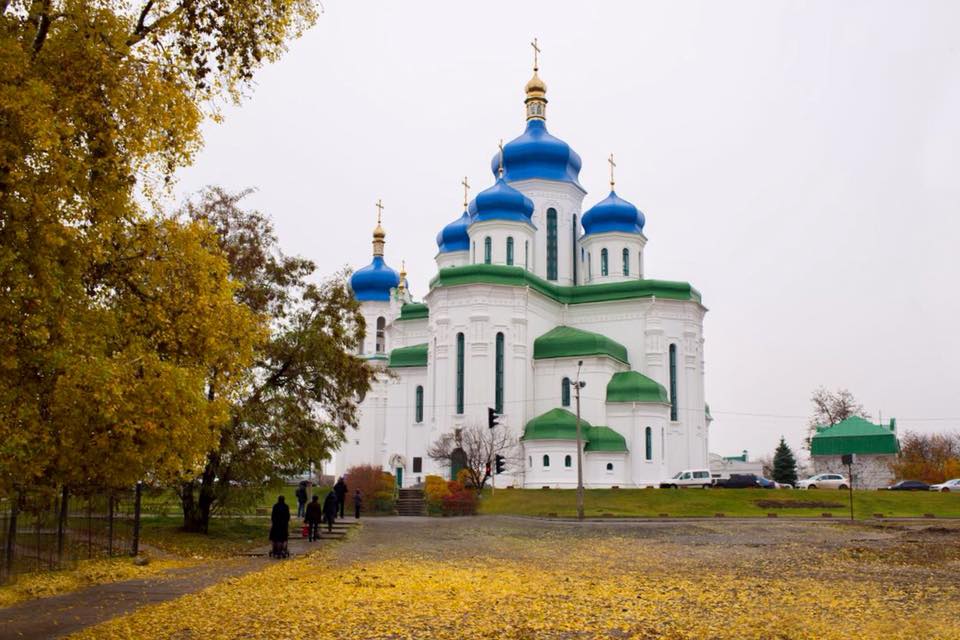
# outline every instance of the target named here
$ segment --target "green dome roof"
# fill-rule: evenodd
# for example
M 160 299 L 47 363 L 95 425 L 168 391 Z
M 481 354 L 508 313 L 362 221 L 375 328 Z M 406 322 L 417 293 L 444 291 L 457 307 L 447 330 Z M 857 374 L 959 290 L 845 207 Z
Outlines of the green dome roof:
M 566 326 L 559 326 L 534 340 L 534 359 L 541 359 L 586 356 L 607 356 L 628 364 L 627 350 L 623 345 L 603 335 Z
M 626 452 L 627 449 L 624 437 L 613 429 L 605 426 L 591 426 L 588 430 L 587 436 L 589 441 L 583 449 L 588 452 Z
M 422 367 L 427 366 L 428 354 L 428 343 L 421 344 L 393 349 L 390 354 L 388 366 L 391 368 L 412 367 Z
M 576 440 L 576 416 L 566 409 L 556 408 L 532 419 L 526 424 L 522 440 Z M 582 437 L 586 440 L 587 429 L 591 426 L 582 417 L 580 421 Z
M 669 396 L 667 390 L 657 382 L 635 371 L 614 373 L 606 388 L 606 402 L 633 402 L 669 404 Z

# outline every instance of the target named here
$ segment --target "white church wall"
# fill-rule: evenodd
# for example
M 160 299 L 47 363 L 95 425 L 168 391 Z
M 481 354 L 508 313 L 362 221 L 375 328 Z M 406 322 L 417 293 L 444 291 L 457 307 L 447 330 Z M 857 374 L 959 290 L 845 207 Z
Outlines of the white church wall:
M 533 361 L 535 398 L 535 410 L 531 418 L 555 408 L 561 407 L 576 414 L 576 402 L 573 384 L 577 376 L 578 362 L 582 360 L 583 364 L 580 373 L 580 379 L 587 384 L 581 391 L 581 415 L 589 424 L 604 425 L 606 420 L 605 397 L 606 384 L 616 372 L 628 370 L 626 365 L 609 357 L 585 356 L 580 357 L 541 359 Z M 562 407 L 562 379 L 567 376 L 571 381 L 570 406 Z
M 491 238 L 491 264 L 508 265 L 507 239 L 512 237 L 514 245 L 512 266 L 522 267 L 532 270 L 533 260 L 532 250 L 535 245 L 535 229 L 525 223 L 497 220 L 473 223 L 469 228 L 468 232 L 472 243 L 476 244 L 476 251 L 472 261 L 476 264 L 484 264 L 486 259 L 485 242 L 487 238 Z
M 523 486 L 527 488 L 539 488 L 543 487 L 560 488 L 575 488 L 577 484 L 576 459 L 576 440 L 538 440 L 523 443 L 527 466 Z M 566 466 L 566 460 L 569 455 L 570 465 Z M 549 465 L 545 465 L 545 456 L 549 461 Z
M 608 425 L 625 437 L 629 454 L 628 459 L 628 473 L 625 481 L 632 486 L 656 486 L 666 473 L 666 464 L 665 460 L 666 446 L 664 440 L 669 414 L 669 407 L 665 405 L 642 403 L 607 403 Z M 648 426 L 651 430 L 651 448 L 649 460 L 647 457 L 645 431 Z
M 590 275 L 589 283 L 593 284 L 642 279 L 642 252 L 647 240 L 642 234 L 632 234 L 617 232 L 608 232 L 584 236 L 581 240 L 580 246 L 590 257 L 592 264 L 584 262 L 586 269 L 584 273 Z M 602 260 L 602 252 L 605 248 L 608 253 L 608 274 L 604 276 L 601 268 Z M 623 251 L 626 247 L 628 251 L 629 274 L 623 275 L 623 269 L 624 260 Z M 589 279 L 585 278 L 581 282 L 587 283 Z
M 437 253 L 435 259 L 438 269 L 460 266 L 469 264 L 470 260 L 470 250 L 464 250 L 462 251 L 453 251 Z
M 626 487 L 628 475 L 627 454 L 614 452 L 586 452 L 584 463 L 584 485 L 591 488 L 598 488 L 615 486 Z
M 573 284 L 573 261 L 575 257 L 573 215 L 579 221 L 584 193 L 581 189 L 569 183 L 540 180 L 524 180 L 510 183 L 511 186 L 533 200 L 535 206 L 533 221 L 536 228 L 533 269 L 534 273 L 542 278 L 547 279 L 547 212 L 551 207 L 557 211 L 558 231 L 557 284 L 566 285 Z

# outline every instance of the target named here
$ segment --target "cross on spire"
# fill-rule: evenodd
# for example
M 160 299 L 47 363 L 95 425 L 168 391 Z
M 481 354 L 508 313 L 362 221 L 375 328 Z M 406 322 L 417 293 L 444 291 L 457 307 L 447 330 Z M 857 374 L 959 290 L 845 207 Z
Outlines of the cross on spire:
M 498 177 L 502 178 L 504 171 L 504 152 L 503 139 L 500 139 L 498 147 L 499 147 L 499 162 Z
M 534 51 L 534 64 L 533 69 L 535 72 L 538 71 L 538 55 L 541 51 L 538 45 L 538 41 L 535 36 L 534 41 L 530 43 Z
M 382 211 L 384 207 L 382 204 L 382 200 L 380 199 L 379 198 L 375 206 L 377 207 L 378 211 L 378 220 L 377 218 L 378 225 L 381 224 L 382 212 Z
M 461 183 L 464 188 L 464 208 L 466 209 L 468 205 L 468 192 L 470 188 L 468 181 L 468 177 L 466 175 Z
M 613 154 L 611 153 L 608 159 L 608 163 L 610 164 L 610 182 L 611 190 L 613 190 L 615 182 L 614 179 L 614 170 L 617 165 L 615 163 Z

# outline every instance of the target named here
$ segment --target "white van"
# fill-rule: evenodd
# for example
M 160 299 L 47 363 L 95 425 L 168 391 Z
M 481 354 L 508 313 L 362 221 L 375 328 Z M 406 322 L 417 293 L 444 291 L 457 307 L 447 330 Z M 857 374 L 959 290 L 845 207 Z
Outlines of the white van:
M 672 488 L 695 487 L 709 488 L 713 483 L 709 469 L 693 469 L 679 472 L 670 479 L 660 482 L 660 488 Z

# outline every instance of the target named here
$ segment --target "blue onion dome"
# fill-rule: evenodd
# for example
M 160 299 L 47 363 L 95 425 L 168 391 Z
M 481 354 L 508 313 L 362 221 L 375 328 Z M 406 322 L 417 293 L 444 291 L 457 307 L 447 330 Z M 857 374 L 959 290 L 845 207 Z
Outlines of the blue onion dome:
M 528 119 L 524 133 L 503 147 L 504 178 L 509 182 L 531 179 L 539 179 L 568 182 L 582 188 L 579 182 L 579 174 L 582 164 L 580 156 L 565 142 L 553 136 L 547 131 L 545 120 L 538 118 Z M 497 176 L 500 160 L 497 153 L 491 163 L 492 172 Z
M 355 272 L 350 279 L 350 284 L 356 299 L 360 301 L 389 301 L 391 289 L 396 288 L 400 283 L 400 277 L 397 271 L 387 265 L 382 256 L 374 256 L 373 261 L 368 265 Z
M 469 211 L 465 209 L 462 215 L 457 219 L 445 226 L 438 234 L 436 239 L 440 254 L 441 253 L 460 251 L 469 249 L 469 242 L 468 229 L 471 219 Z
M 642 233 L 645 222 L 645 216 L 637 207 L 618 196 L 612 189 L 608 196 L 585 212 L 581 221 L 586 234 L 591 234 L 609 232 Z
M 523 222 L 532 225 L 532 218 L 534 207 L 532 200 L 507 184 L 503 177 L 499 177 L 493 186 L 479 193 L 470 204 L 468 209 L 471 219 L 471 223 L 492 220 L 505 220 Z

